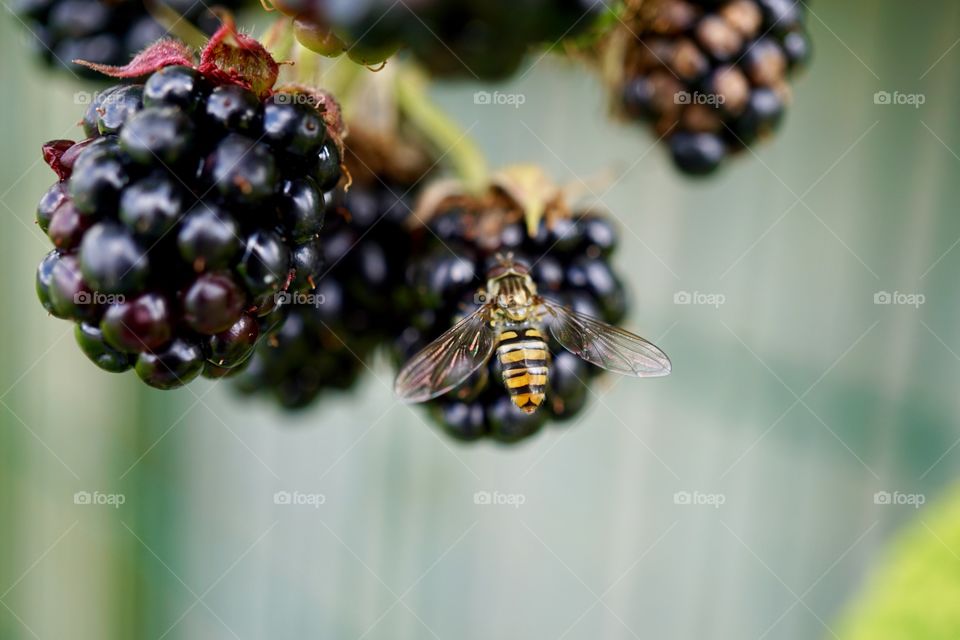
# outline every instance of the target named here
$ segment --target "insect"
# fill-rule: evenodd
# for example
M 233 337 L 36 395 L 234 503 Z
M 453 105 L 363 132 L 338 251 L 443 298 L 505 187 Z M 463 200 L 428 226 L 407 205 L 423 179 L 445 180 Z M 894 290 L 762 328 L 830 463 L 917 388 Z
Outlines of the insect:
M 406 402 L 424 402 L 451 391 L 489 361 L 495 350 L 501 366 L 503 382 L 514 404 L 526 413 L 533 413 L 543 404 L 546 395 L 549 354 L 545 328 L 562 347 L 590 363 L 612 372 L 639 377 L 665 376 L 671 372 L 671 361 L 659 348 L 639 336 L 574 311 L 559 303 L 539 295 L 527 265 L 509 256 L 497 256 L 498 264 L 489 271 L 486 287 L 477 291 L 481 306 L 411 358 L 400 371 L 395 382 L 395 393 Z

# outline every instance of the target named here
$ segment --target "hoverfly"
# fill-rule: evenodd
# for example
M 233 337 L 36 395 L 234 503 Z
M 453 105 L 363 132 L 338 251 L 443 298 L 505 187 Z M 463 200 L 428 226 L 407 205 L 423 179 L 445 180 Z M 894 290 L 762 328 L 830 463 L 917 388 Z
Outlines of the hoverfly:
M 574 312 L 566 306 L 539 295 L 527 266 L 509 256 L 497 256 L 499 264 L 489 271 L 486 287 L 479 290 L 477 298 L 484 302 L 481 306 L 411 358 L 400 371 L 395 382 L 395 393 L 406 402 L 423 402 L 448 393 L 489 361 L 495 350 L 501 366 L 503 382 L 515 405 L 526 413 L 533 413 L 544 403 L 546 393 L 549 351 L 543 328 L 545 327 L 562 347 L 590 363 L 612 372 L 639 377 L 667 376 L 671 371 L 671 361 L 658 347 L 640 337 L 591 317 Z

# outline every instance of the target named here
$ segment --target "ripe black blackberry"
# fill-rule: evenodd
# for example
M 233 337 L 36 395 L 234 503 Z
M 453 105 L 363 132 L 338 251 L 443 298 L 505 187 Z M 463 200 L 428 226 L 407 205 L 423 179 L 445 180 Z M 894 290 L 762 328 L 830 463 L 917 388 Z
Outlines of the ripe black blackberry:
M 410 211 L 405 193 L 408 187 L 374 180 L 355 182 L 347 193 L 339 193 L 320 235 L 326 258 L 311 294 L 292 299 L 280 309 L 286 319 L 281 328 L 258 347 L 248 367 L 237 379 L 236 387 L 244 396 L 267 392 L 285 409 L 299 409 L 308 406 L 325 391 L 350 389 L 365 371 L 375 350 L 386 340 L 402 331 L 404 316 L 400 313 L 404 267 L 410 255 L 409 235 L 404 225 Z
M 610 40 L 611 64 L 616 65 L 617 88 L 621 109 L 628 117 L 652 123 L 656 134 L 666 137 L 676 166 L 685 174 L 700 175 L 712 172 L 731 154 L 742 150 L 778 127 L 792 92 L 787 81 L 791 73 L 810 59 L 810 42 L 805 29 L 805 8 L 803 3 L 786 0 L 653 0 L 641 3 L 628 19 L 632 27 L 615 33 Z
M 605 8 L 603 0 L 526 0 L 519 2 L 503 0 L 352 0 L 345 2 L 334 0 L 275 0 L 278 9 L 296 18 L 299 39 L 306 46 L 325 55 L 336 55 L 346 50 L 356 60 L 372 64 L 384 59 L 400 47 L 408 48 L 419 62 L 436 75 L 502 79 L 514 72 L 531 46 L 540 45 L 551 46 L 588 28 Z
M 401 364 L 477 307 L 476 296 L 497 253 L 510 253 L 531 267 L 531 275 L 541 294 L 583 313 L 617 325 L 624 317 L 628 308 L 624 288 L 609 262 L 617 243 L 617 232 L 606 217 L 592 210 L 572 213 L 560 204 L 530 233 L 518 204 L 501 193 L 481 200 L 459 197 L 446 198 L 434 209 L 426 229 L 420 230 L 427 246 L 408 268 L 407 281 L 417 312 L 411 315 L 410 325 L 393 345 L 397 362 Z M 559 346 L 551 336 L 546 405 L 534 413 L 524 413 L 514 405 L 502 383 L 497 357 L 492 359 L 461 386 L 429 403 L 431 416 L 449 435 L 465 441 L 486 437 L 503 442 L 515 442 L 533 435 L 549 420 L 570 420 L 582 410 L 589 398 L 591 380 L 602 371 Z
M 19 0 L 13 4 L 12 10 L 27 27 L 31 45 L 47 64 L 54 66 L 65 66 L 76 74 L 89 78 L 100 77 L 89 68 L 72 63 L 77 59 L 108 65 L 121 65 L 129 61 L 132 56 L 165 35 L 167 30 L 150 15 L 143 0 Z M 165 4 L 185 20 L 194 24 L 207 34 L 212 34 L 220 24 L 204 3 L 187 0 L 168 0 Z M 243 3 L 239 0 L 224 0 L 215 3 L 229 9 L 239 8 Z
M 249 57 L 268 56 L 256 43 L 228 27 L 229 38 L 214 36 L 198 68 L 169 62 L 189 62 L 182 48 L 163 42 L 125 69 L 111 70 L 116 75 L 139 75 L 148 68 L 144 84 L 117 85 L 100 94 L 83 117 L 85 141 L 53 141 L 44 147 L 45 158 L 60 178 L 41 199 L 36 218 L 55 246 L 38 268 L 37 289 L 42 305 L 52 314 L 78 323 L 77 341 L 94 363 L 109 371 L 134 370 L 147 385 L 166 389 L 183 385 L 202 373 L 215 378 L 245 365 L 263 331 L 273 327 L 278 295 L 309 290 L 321 267 L 319 230 L 339 177 L 340 135 L 335 105 L 328 96 L 275 92 L 269 64 L 265 77 L 245 77 L 217 66 L 231 59 L 231 47 L 242 46 Z

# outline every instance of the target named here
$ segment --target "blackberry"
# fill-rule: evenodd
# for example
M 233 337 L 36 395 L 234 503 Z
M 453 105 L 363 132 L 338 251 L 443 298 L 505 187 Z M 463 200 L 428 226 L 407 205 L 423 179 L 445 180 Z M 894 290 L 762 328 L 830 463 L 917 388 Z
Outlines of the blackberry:
M 90 69 L 72 62 L 79 59 L 106 65 L 121 65 L 127 63 L 133 55 L 166 35 L 167 30 L 150 15 L 144 2 L 136 0 L 16 0 L 11 9 L 30 31 L 30 45 L 46 63 L 54 67 L 65 68 L 82 77 L 96 79 L 101 77 Z M 218 18 L 202 3 L 195 3 L 189 0 L 169 0 L 165 5 L 209 35 L 219 26 Z M 237 0 L 226 0 L 216 3 L 230 9 L 240 8 L 244 3 Z
M 335 55 L 347 51 L 351 58 L 365 64 L 379 63 L 401 47 L 408 49 L 420 64 L 437 76 L 475 77 L 486 80 L 506 78 L 516 70 L 531 47 L 537 45 L 551 46 L 586 30 L 602 12 L 605 3 L 600 0 L 527 0 L 519 3 L 506 0 L 474 0 L 467 2 L 451 0 L 368 0 L 275 0 L 276 7 L 296 19 L 296 34 L 303 45 L 324 55 Z
M 287 296 L 287 302 L 278 311 L 286 317 L 281 328 L 258 346 L 247 368 L 236 379 L 236 389 L 244 395 L 267 393 L 283 407 L 291 410 L 307 407 L 325 392 L 351 388 L 364 372 L 377 348 L 402 331 L 405 317 L 403 292 L 404 270 L 412 249 L 404 223 L 410 213 L 409 202 L 403 197 L 410 185 L 393 182 L 364 181 L 358 170 L 354 178 L 358 178 L 347 193 L 338 193 L 319 237 L 323 256 L 303 245 L 293 255 L 293 262 L 322 260 L 321 272 L 308 296 Z M 310 228 L 314 221 L 303 215 L 313 207 L 305 206 L 318 197 L 315 183 L 292 183 L 284 186 L 283 191 L 290 196 L 291 208 L 289 221 L 293 228 Z
M 791 73 L 808 62 L 811 44 L 804 25 L 804 5 L 786 0 L 652 0 L 628 15 L 629 28 L 611 35 L 610 51 L 624 51 L 616 58 L 618 83 L 619 109 L 629 118 L 651 123 L 656 133 L 665 137 L 677 169 L 689 175 L 707 175 L 719 167 L 725 159 L 773 132 L 779 124 L 792 93 L 788 82 Z
M 56 248 L 44 258 L 37 272 L 37 295 L 50 314 L 76 322 L 78 344 L 94 363 L 108 371 L 120 372 L 133 367 L 146 384 L 163 389 L 178 387 L 204 372 L 217 376 L 246 364 L 264 327 L 275 329 L 275 297 L 309 290 L 320 272 L 318 236 L 332 190 L 323 191 L 312 181 L 321 163 L 330 172 L 323 149 L 339 145 L 339 126 L 321 106 L 298 110 L 286 119 L 293 137 L 273 138 L 264 129 L 262 113 L 283 98 L 266 88 L 261 95 L 226 81 L 214 64 L 202 73 L 191 67 L 158 64 L 142 85 L 123 85 L 109 89 L 94 111 L 83 118 L 87 139 L 70 146 L 58 140 L 45 146 L 45 157 L 61 178 L 42 198 L 36 215 Z M 312 185 L 309 197 L 297 196 L 293 216 L 289 185 Z
M 616 247 L 617 232 L 607 218 L 598 212 L 586 210 L 572 213 L 559 203 L 530 233 L 521 206 L 501 193 L 481 199 L 459 197 L 447 198 L 433 211 L 425 228 L 420 230 L 427 247 L 412 262 L 405 277 L 417 311 L 410 316 L 410 324 L 394 343 L 395 360 L 401 364 L 478 307 L 477 293 L 498 253 L 511 252 L 516 260 L 530 267 L 530 274 L 542 294 L 581 313 L 617 324 L 626 316 L 627 304 L 624 288 L 608 262 Z M 496 357 L 451 392 L 429 402 L 431 416 L 449 435 L 462 440 L 489 438 L 502 442 L 515 442 L 534 435 L 550 420 L 564 421 L 574 418 L 588 402 L 590 382 L 602 370 L 565 350 L 550 337 L 545 406 L 530 414 L 516 408 L 503 384 L 499 361 Z

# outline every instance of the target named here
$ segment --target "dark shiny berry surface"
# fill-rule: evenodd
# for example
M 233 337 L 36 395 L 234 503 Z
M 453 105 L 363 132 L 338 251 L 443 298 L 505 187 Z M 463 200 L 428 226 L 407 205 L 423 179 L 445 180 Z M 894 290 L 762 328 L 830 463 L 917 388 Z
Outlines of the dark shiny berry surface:
M 85 323 L 80 323 L 75 326 L 74 332 L 76 341 L 81 350 L 91 361 L 103 370 L 114 373 L 120 373 L 129 370 L 134 362 L 131 356 L 115 349 L 106 342 L 102 332 L 96 325 Z
M 194 141 L 194 124 L 187 114 L 178 109 L 159 107 L 148 107 L 133 115 L 123 128 L 119 138 L 123 150 L 136 162 L 142 164 L 151 164 L 158 163 L 165 166 L 175 165 L 184 160 L 192 149 Z
M 257 231 L 246 238 L 243 253 L 238 262 L 237 270 L 245 286 L 252 295 L 257 296 L 278 291 L 285 284 L 290 266 L 290 250 L 278 235 L 271 231 Z
M 106 309 L 100 323 L 104 338 L 115 349 L 129 353 L 138 353 L 158 349 L 166 344 L 173 336 L 173 314 L 170 305 L 166 299 L 156 293 L 147 293 L 121 302 L 113 304 Z
M 184 261 L 197 271 L 209 269 L 220 269 L 228 267 L 241 251 L 242 245 L 239 226 L 232 215 L 214 203 L 198 203 L 186 213 L 180 225 L 176 240 L 180 255 Z
M 260 204 L 273 195 L 277 179 L 277 171 L 275 157 L 270 148 L 265 144 L 237 134 L 230 134 L 219 143 L 210 162 L 210 170 L 214 185 L 224 199 L 234 204 L 252 206 Z
M 136 360 L 135 369 L 137 374 L 144 383 L 155 388 L 166 390 L 180 387 L 190 382 L 202 372 L 204 364 L 204 360 L 201 348 L 197 345 L 181 339 L 176 339 L 166 347 L 156 352 L 145 352 L 138 355 Z
M 254 132 L 259 128 L 262 118 L 262 106 L 256 96 L 248 90 L 235 85 L 217 86 L 213 89 L 205 103 L 206 122 L 213 126 L 219 133 L 227 132 L 242 133 Z
M 320 233 L 341 176 L 339 154 L 331 165 L 329 148 L 337 149 L 337 132 L 328 130 L 321 106 L 296 93 L 262 100 L 248 90 L 182 66 L 168 66 L 145 76 L 142 84 L 117 85 L 96 94 L 82 112 L 83 141 L 57 140 L 44 144 L 44 157 L 60 179 L 41 196 L 35 217 L 55 248 L 39 265 L 35 283 L 40 304 L 52 315 L 79 323 L 78 342 L 88 356 L 105 371 L 121 371 L 132 364 L 145 383 L 161 388 L 173 388 L 203 373 L 207 378 L 233 375 L 249 364 L 256 343 L 284 326 L 293 293 L 309 297 L 312 310 L 324 297 L 313 292 L 325 263 L 325 242 Z M 271 118 L 264 122 L 265 102 L 269 102 Z M 319 165 L 323 167 L 323 186 L 317 183 Z
M 208 273 L 200 276 L 186 289 L 183 298 L 184 320 L 196 332 L 207 335 L 212 335 L 226 330 L 236 322 L 244 307 L 245 298 L 243 292 L 229 275 L 218 273 Z
M 265 105 L 263 117 L 263 136 L 274 147 L 300 157 L 316 155 L 325 141 L 326 129 L 321 117 L 313 107 L 296 102 L 297 96 L 281 93 L 274 96 L 272 100 Z
M 144 86 L 143 95 L 144 106 L 151 107 L 175 106 L 186 112 L 192 112 L 202 100 L 205 84 L 196 70 L 182 66 L 168 66 L 152 74 Z
M 156 239 L 162 237 L 175 226 L 183 214 L 185 195 L 181 186 L 173 179 L 159 173 L 142 179 L 130 185 L 122 194 L 119 206 L 119 219 L 132 231 L 143 238 Z
M 94 225 L 84 236 L 79 250 L 81 270 L 86 281 L 94 291 L 106 294 L 126 294 L 136 292 L 145 284 L 150 268 L 146 250 L 125 227 L 117 223 L 104 221 Z

